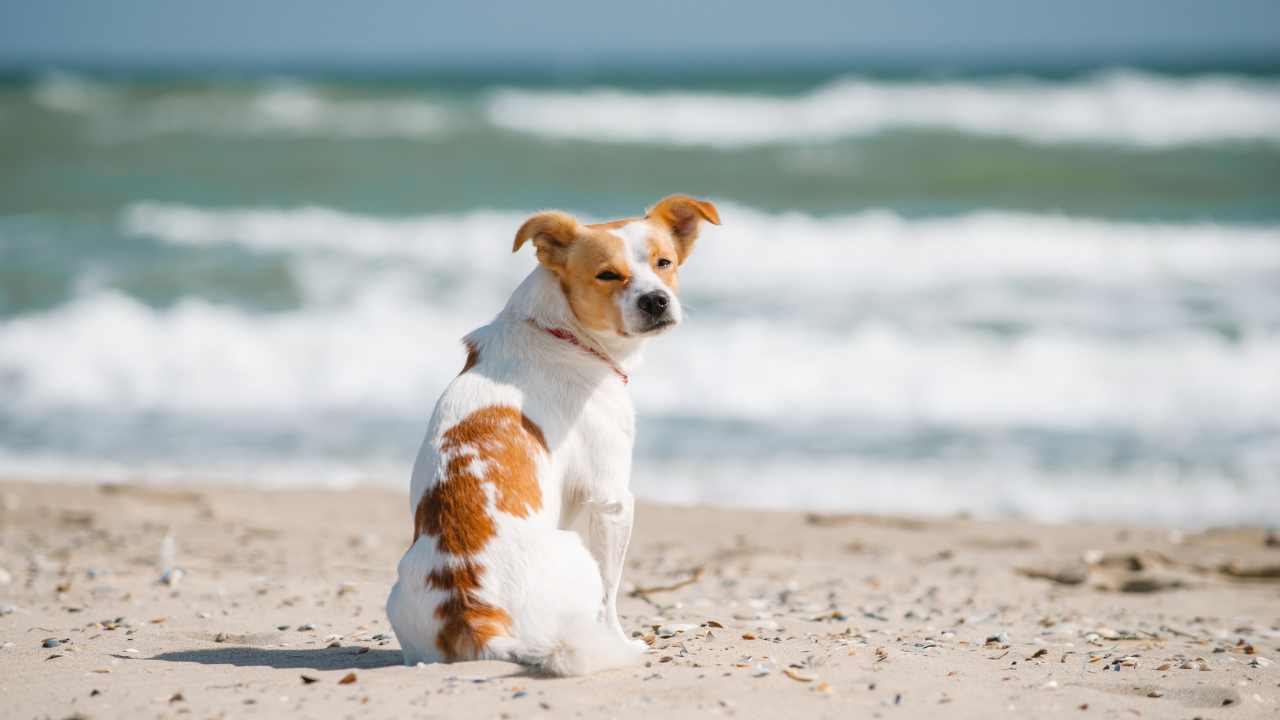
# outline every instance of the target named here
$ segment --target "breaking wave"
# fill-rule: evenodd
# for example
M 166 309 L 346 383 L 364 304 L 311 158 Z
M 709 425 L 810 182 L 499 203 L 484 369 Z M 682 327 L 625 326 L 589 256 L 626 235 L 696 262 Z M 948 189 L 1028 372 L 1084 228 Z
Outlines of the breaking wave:
M 632 386 L 642 425 L 636 486 L 649 497 L 692 503 L 734 496 L 755 505 L 896 510 L 975 510 L 1059 519 L 1112 517 L 1087 505 L 1099 492 L 1081 487 L 1108 483 L 1114 517 L 1175 522 L 1253 518 L 1278 509 L 1280 416 L 1280 227 L 1270 225 L 1154 224 L 997 212 L 912 220 L 882 210 L 830 217 L 768 213 L 722 202 L 723 227 L 708 229 L 681 275 L 689 320 L 677 332 L 652 344 Z M 216 476 L 295 482 L 359 478 L 400 483 L 433 403 L 464 360 L 459 337 L 489 320 L 533 262 L 528 252 L 512 257 L 509 238 L 526 213 L 495 210 L 389 219 L 322 208 L 212 208 L 143 202 L 123 209 L 117 221 L 121 235 L 216 262 L 282 261 L 301 290 L 293 306 L 270 309 L 220 303 L 192 291 L 172 303 L 150 303 L 104 280 L 82 284 L 60 304 L 0 318 L 0 427 L 6 428 L 0 461 L 8 472 L 46 473 L 61 468 L 151 468 L 181 476 L 188 461 Z M 74 455 L 87 447 L 116 465 Z
M 804 94 L 794 96 L 691 91 L 641 92 L 612 88 L 563 91 L 508 89 L 495 92 L 487 103 L 487 119 L 496 126 L 550 138 L 592 141 L 735 147 L 773 143 L 821 142 L 900 129 L 929 130 L 1014 138 L 1035 143 L 1109 143 L 1151 147 L 1230 141 L 1280 141 L 1280 81 L 1221 75 L 1177 78 L 1136 71 L 1112 71 L 1076 80 L 1057 82 L 1024 78 L 928 81 L 887 81 L 854 77 L 838 80 Z

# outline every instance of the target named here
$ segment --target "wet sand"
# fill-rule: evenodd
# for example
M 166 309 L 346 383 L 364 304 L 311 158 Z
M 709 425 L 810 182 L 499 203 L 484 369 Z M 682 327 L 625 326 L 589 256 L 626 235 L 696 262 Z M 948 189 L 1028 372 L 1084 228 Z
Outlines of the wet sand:
M 1215 718 L 1280 717 L 1280 615 L 1280 548 L 1261 528 L 1182 532 L 1165 529 L 850 515 L 817 515 L 641 505 L 625 582 L 623 624 L 652 643 L 647 666 L 582 678 L 535 677 L 516 665 L 492 662 L 404 667 L 381 608 L 412 529 L 405 495 L 384 490 L 266 491 L 204 487 L 41 485 L 0 481 L 0 689 L 6 718 L 459 717 L 932 717 Z

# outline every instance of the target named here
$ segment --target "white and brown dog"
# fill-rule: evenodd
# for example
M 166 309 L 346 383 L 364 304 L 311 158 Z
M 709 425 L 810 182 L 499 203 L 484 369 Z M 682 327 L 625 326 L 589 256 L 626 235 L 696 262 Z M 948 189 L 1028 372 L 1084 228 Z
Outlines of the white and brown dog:
M 628 638 L 618 619 L 616 601 L 633 519 L 633 500 L 628 488 L 634 435 L 634 409 L 624 386 L 646 340 L 680 323 L 683 313 L 677 295 L 677 267 L 689 257 L 702 221 L 720 224 L 713 204 L 684 196 L 670 196 L 641 217 L 585 226 L 561 211 L 534 214 L 516 233 L 513 251 L 532 241 L 540 264 L 521 283 L 494 321 L 465 337 L 468 354 L 464 368 L 438 401 L 412 473 L 411 504 L 414 514 L 414 542 L 398 564 L 398 579 L 387 601 L 387 612 L 407 663 L 495 659 L 529 664 L 556 675 L 574 675 L 638 663 L 646 645 Z M 568 527 L 582 509 L 588 512 L 588 544 Z

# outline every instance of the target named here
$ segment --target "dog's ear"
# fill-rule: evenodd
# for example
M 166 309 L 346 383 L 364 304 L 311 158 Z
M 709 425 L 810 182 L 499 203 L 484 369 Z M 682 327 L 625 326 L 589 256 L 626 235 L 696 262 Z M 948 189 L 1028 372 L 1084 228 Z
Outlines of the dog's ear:
M 526 241 L 531 241 L 535 246 L 539 262 L 553 269 L 564 267 L 568 249 L 576 239 L 580 230 L 580 225 L 575 218 L 561 211 L 551 210 L 538 213 L 529 218 L 516 233 L 513 246 L 513 252 L 518 251 Z
M 716 225 L 720 224 L 718 211 L 712 203 L 683 195 L 672 195 L 663 199 L 647 212 L 646 218 L 663 224 L 671 233 L 676 245 L 679 263 L 683 264 L 689 255 L 698 236 L 701 222 L 706 221 Z

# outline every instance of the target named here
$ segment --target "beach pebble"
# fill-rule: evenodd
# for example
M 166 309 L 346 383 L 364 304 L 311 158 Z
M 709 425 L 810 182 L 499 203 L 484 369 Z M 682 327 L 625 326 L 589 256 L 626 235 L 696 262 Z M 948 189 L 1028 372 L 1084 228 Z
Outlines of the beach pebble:
M 683 633 L 698 628 L 694 625 L 685 623 L 672 623 L 658 627 L 657 635 L 664 638 L 673 636 L 679 633 Z
M 1269 667 L 1273 662 L 1263 656 L 1256 656 L 1250 661 L 1249 666 L 1253 668 L 1264 668 Z
M 183 569 L 174 567 L 164 571 L 159 580 L 160 583 L 170 587 L 174 587 L 178 585 L 186 573 Z
M 317 627 L 313 624 L 308 623 L 306 624 L 300 625 L 297 627 L 297 631 L 304 632 L 310 631 L 314 631 Z
M 793 668 L 786 668 L 783 672 L 788 677 L 799 682 L 811 682 L 816 680 L 816 676 L 801 670 Z
M 772 663 L 757 663 L 752 667 L 751 674 L 754 677 L 761 677 L 769 675 L 773 669 Z
M 54 638 L 47 638 L 42 641 L 42 647 L 47 648 L 54 648 L 58 647 L 63 643 L 59 640 Z
M 6 616 L 13 613 L 17 612 L 17 606 L 10 604 L 6 605 L 0 606 L 0 617 Z

